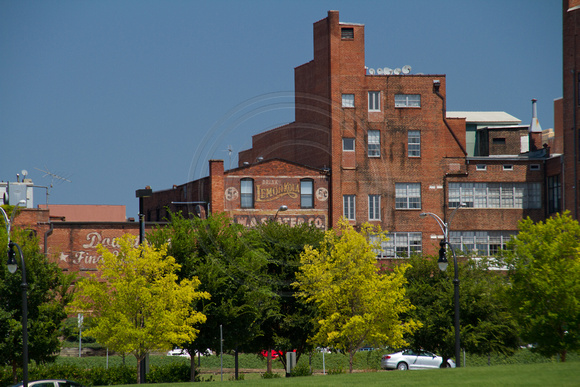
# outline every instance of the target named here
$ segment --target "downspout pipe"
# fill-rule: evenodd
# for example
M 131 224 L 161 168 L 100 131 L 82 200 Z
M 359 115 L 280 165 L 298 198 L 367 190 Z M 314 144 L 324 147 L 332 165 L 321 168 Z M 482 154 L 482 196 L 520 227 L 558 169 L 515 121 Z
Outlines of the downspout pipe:
M 52 235 L 54 229 L 53 222 L 49 222 L 50 228 L 44 234 L 44 255 L 47 256 L 48 252 L 48 238 L 51 234 Z
M 442 115 L 443 121 L 451 134 L 460 148 L 464 155 L 465 157 L 468 154 L 465 149 L 461 142 L 457 137 L 451 128 L 446 119 L 446 102 L 445 98 L 441 95 L 439 91 L 440 85 L 440 81 L 438 80 L 434 80 L 433 83 L 433 90 L 436 95 L 442 100 Z

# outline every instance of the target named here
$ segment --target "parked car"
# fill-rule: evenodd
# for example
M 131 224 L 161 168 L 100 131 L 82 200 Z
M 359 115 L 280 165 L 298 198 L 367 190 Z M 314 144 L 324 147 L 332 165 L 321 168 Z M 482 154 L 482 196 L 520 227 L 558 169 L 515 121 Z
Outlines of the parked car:
M 28 384 L 29 387 L 81 387 L 83 386 L 79 383 L 72 381 L 61 379 L 44 379 L 46 380 L 29 381 Z M 23 382 L 16 384 L 9 387 L 23 387 Z
M 185 349 L 176 348 L 169 351 L 168 350 L 167 356 L 177 356 L 182 357 L 191 358 L 190 353 L 189 355 L 188 351 Z
M 443 362 L 443 358 L 433 353 L 422 350 L 409 350 L 409 349 L 394 353 L 385 355 L 382 357 L 381 366 L 384 369 L 391 370 L 395 369 L 402 370 L 428 369 L 439 368 L 455 368 L 455 364 L 453 360 L 449 359 Z
M 284 354 L 284 352 L 275 350 L 271 350 L 271 358 L 274 359 L 278 358 L 279 356 L 283 356 Z M 267 357 L 268 353 L 268 351 L 267 350 L 263 350 L 259 353 L 264 357 Z

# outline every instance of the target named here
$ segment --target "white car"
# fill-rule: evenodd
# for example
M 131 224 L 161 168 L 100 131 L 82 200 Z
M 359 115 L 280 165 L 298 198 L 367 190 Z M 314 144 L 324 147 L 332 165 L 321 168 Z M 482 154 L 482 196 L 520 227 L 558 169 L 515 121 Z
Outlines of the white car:
M 406 370 L 424 369 L 447 368 L 455 368 L 454 360 L 448 359 L 444 362 L 442 357 L 438 356 L 431 352 L 420 350 L 404 350 L 402 351 L 382 356 L 381 367 L 387 370 L 391 369 Z
M 176 348 L 175 349 L 168 351 L 167 356 L 174 356 L 185 357 L 189 359 L 192 357 L 190 355 L 186 349 L 182 349 Z
M 82 387 L 82 385 L 78 383 L 72 381 L 60 379 L 47 379 L 45 380 L 29 381 L 28 384 L 29 387 Z M 23 382 L 17 384 L 9 387 L 19 387 L 23 386 Z

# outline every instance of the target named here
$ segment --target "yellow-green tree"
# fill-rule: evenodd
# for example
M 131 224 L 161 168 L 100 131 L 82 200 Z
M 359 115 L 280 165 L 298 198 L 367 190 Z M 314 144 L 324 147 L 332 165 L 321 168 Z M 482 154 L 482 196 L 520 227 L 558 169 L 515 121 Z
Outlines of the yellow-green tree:
M 318 329 L 312 340 L 316 345 L 327 346 L 349 353 L 349 371 L 352 372 L 353 361 L 356 351 L 366 345 L 399 347 L 407 345 L 404 336 L 413 332 L 420 324 L 412 320 L 402 321 L 400 316 L 413 308 L 409 300 L 405 298 L 404 275 L 407 265 L 396 265 L 391 272 L 383 271 L 376 265 L 376 254 L 369 240 L 370 234 L 383 235 L 380 229 L 364 224 L 359 233 L 342 218 L 336 231 L 330 230 L 326 232 L 324 240 L 317 249 L 308 246 L 301 255 L 301 269 L 296 275 L 297 280 L 294 285 L 299 289 L 299 296 L 316 305 L 318 312 L 317 321 Z
M 166 246 L 155 248 L 146 243 L 136 247 L 136 238 L 130 235 L 126 235 L 118 240 L 120 251 L 116 254 L 99 245 L 98 252 L 103 255 L 99 267 L 101 277 L 94 275 L 77 283 L 77 291 L 72 305 L 75 312 L 81 311 L 94 317 L 92 325 L 85 332 L 114 351 L 134 354 L 138 363 L 138 370 L 141 362 L 150 351 L 157 350 L 169 350 L 174 343 L 193 341 L 199 331 L 193 326 L 205 322 L 206 316 L 192 308 L 193 301 L 204 298 L 208 299 L 210 294 L 196 290 L 200 283 L 197 278 L 182 280 L 178 283 L 176 271 L 180 268 L 173 257 L 167 255 Z M 138 371 L 138 383 L 142 382 Z

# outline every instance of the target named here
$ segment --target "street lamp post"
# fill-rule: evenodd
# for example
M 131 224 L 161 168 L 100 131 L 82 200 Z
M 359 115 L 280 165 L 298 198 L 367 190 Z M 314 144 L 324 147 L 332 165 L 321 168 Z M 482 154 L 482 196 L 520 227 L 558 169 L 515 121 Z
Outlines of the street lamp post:
M 2 207 L 0 208 L 6 224 L 8 243 L 8 260 L 7 264 L 8 270 L 12 275 L 16 272 L 18 265 L 15 256 L 15 247 L 18 251 L 20 256 L 21 263 L 22 281 L 21 285 L 22 295 L 22 318 L 23 340 L 23 386 L 28 387 L 28 346 L 27 313 L 27 292 L 28 286 L 26 278 L 26 271 L 23 253 L 21 247 L 10 239 L 11 225 L 18 207 L 21 204 L 25 204 L 25 200 L 21 200 L 15 207 L 10 220 Z
M 139 211 L 138 215 L 139 219 L 139 245 L 143 244 L 145 235 L 145 227 L 143 198 L 152 196 L 152 190 L 150 186 L 148 186 L 144 189 L 140 189 L 136 190 L 136 196 L 139 200 Z M 140 378 L 140 383 L 146 383 L 147 367 L 148 358 L 140 362 L 139 374 Z
M 289 208 L 285 205 L 281 205 L 277 211 L 273 219 L 274 223 L 275 222 L 279 212 L 281 211 L 284 212 L 282 211 L 287 211 L 288 209 Z
M 430 212 L 425 212 L 420 214 L 421 219 L 427 216 L 434 218 L 441 229 L 445 238 L 440 242 L 440 246 L 438 264 L 440 270 L 445 271 L 448 264 L 446 256 L 445 246 L 448 245 L 450 248 L 453 256 L 454 264 L 454 278 L 453 282 L 454 286 L 454 317 L 455 339 L 455 359 L 457 368 L 461 366 L 460 341 L 460 318 L 459 295 L 459 283 L 457 258 L 453 247 L 449 242 L 449 224 L 455 213 L 464 203 L 460 203 L 451 214 L 448 222 L 444 222 L 438 215 Z

